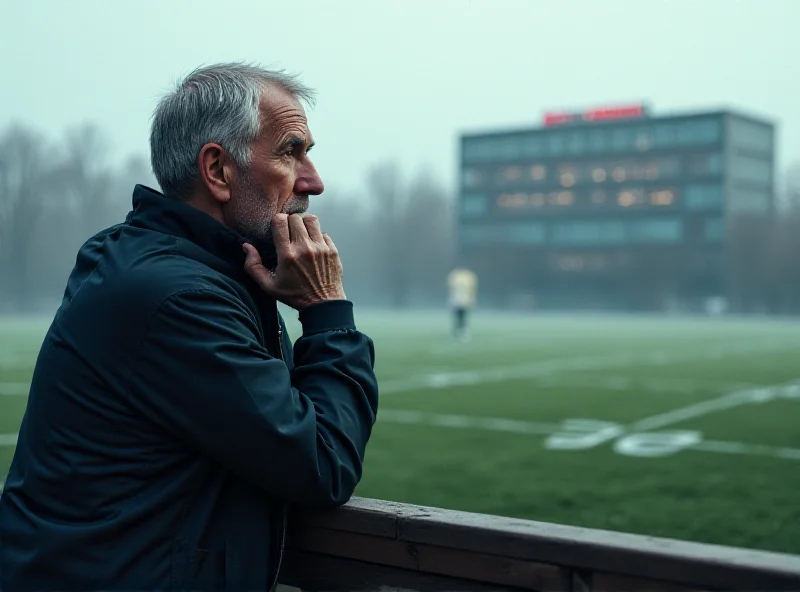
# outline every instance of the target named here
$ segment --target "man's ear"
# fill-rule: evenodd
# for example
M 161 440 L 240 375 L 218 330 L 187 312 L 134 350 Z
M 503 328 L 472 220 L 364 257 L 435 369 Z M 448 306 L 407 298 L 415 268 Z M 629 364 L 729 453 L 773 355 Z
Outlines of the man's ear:
M 219 144 L 210 143 L 203 146 L 198 156 L 198 167 L 201 183 L 215 200 L 221 204 L 227 204 L 231 199 L 232 163 L 227 153 Z

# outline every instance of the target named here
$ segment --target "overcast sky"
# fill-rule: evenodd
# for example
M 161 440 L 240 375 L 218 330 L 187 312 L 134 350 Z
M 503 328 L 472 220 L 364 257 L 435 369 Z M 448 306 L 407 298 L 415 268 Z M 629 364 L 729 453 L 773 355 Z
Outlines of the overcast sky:
M 729 107 L 770 118 L 779 125 L 779 167 L 800 159 L 800 0 L 403 0 L 277 1 L 255 0 L 1 0 L 0 67 L 0 128 L 13 120 L 29 123 L 54 136 L 78 122 L 95 121 L 109 133 L 115 160 L 137 152 L 149 156 L 147 142 L 150 115 L 159 95 L 181 76 L 200 64 L 231 60 L 258 62 L 295 71 L 320 93 L 317 107 L 310 114 L 311 129 L 317 139 L 316 162 L 329 188 L 340 194 L 356 195 L 371 164 L 394 158 L 409 172 L 427 164 L 449 188 L 455 187 L 457 138 L 460 132 L 538 124 L 543 110 L 646 101 L 656 113 Z

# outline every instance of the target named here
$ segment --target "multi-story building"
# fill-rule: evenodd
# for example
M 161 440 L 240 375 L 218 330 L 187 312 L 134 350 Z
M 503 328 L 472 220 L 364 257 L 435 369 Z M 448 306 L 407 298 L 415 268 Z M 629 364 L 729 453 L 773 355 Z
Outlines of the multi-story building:
M 592 110 L 581 114 L 564 113 L 546 114 L 542 127 L 492 133 L 468 134 L 461 137 L 458 245 L 462 263 L 471 267 L 480 275 L 482 302 L 499 307 L 523 301 L 545 308 L 663 309 L 672 305 L 699 306 L 709 298 L 727 296 L 727 250 L 729 222 L 739 214 L 769 215 L 773 211 L 774 126 L 769 122 L 725 110 L 676 116 L 652 117 L 642 106 Z

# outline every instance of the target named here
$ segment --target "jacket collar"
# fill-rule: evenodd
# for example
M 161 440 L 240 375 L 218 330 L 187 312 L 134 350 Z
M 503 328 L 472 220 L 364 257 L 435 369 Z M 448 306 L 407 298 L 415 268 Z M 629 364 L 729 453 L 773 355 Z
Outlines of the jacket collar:
M 190 241 L 235 269 L 235 276 L 241 276 L 245 259 L 242 245 L 246 242 L 244 238 L 207 214 L 183 202 L 166 197 L 162 193 L 143 185 L 137 184 L 134 189 L 132 202 L 133 210 L 127 215 L 126 223 Z

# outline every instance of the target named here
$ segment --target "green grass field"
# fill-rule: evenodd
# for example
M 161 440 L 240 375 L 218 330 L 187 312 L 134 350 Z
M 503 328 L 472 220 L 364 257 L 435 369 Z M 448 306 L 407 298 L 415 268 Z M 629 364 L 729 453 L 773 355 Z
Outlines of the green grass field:
M 630 317 L 477 315 L 469 343 L 451 340 L 447 313 L 363 313 L 358 314 L 358 325 L 375 339 L 382 396 L 378 423 L 368 451 L 364 477 L 356 495 L 568 524 L 795 553 L 800 553 L 800 322 L 780 320 L 651 319 Z M 17 320 L 0 323 L 0 446 L 0 475 L 6 473 L 23 410 L 27 385 L 46 323 L 39 320 Z M 296 337 L 299 326 L 289 315 L 290 332 Z

